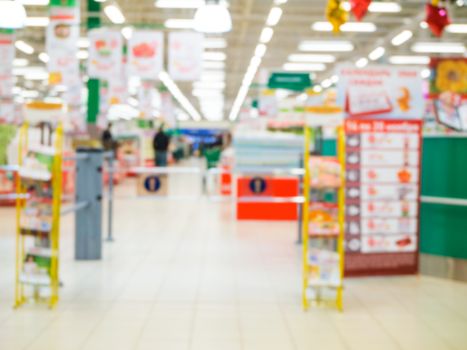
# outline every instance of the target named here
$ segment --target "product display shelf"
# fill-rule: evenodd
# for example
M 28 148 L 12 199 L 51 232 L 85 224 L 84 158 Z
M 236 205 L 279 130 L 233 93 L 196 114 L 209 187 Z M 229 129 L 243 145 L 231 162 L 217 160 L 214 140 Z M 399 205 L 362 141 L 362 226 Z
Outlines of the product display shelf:
M 16 204 L 16 224 L 17 228 L 16 241 L 16 271 L 15 308 L 19 307 L 25 303 L 31 301 L 38 303 L 47 303 L 50 308 L 54 307 L 58 300 L 59 278 L 59 239 L 60 211 L 62 184 L 62 159 L 63 131 L 61 123 L 55 128 L 54 146 L 31 146 L 28 139 L 29 127 L 26 123 L 20 130 L 18 158 L 19 167 L 16 188 L 17 197 Z
M 318 157 L 310 156 L 310 149 L 316 149 L 315 145 L 311 146 L 312 138 L 315 143 L 317 134 L 311 127 L 305 126 L 305 150 L 304 163 L 305 171 L 303 188 L 304 198 L 302 221 L 303 274 L 303 282 L 302 291 L 303 307 L 306 311 L 312 305 L 326 305 L 335 306 L 338 310 L 343 311 L 343 287 L 344 253 L 345 183 L 345 148 L 344 131 L 342 127 L 338 127 L 337 133 L 338 137 L 338 157 Z

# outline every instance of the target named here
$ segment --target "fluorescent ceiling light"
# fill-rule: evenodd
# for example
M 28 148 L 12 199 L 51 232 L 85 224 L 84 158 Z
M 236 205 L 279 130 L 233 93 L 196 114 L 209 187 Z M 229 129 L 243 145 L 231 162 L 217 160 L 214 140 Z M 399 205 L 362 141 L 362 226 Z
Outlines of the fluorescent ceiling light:
M 286 71 L 301 71 L 305 72 L 312 71 L 323 71 L 327 68 L 326 67 L 323 63 L 285 63 L 282 68 Z
M 427 29 L 428 27 L 428 25 L 426 21 L 421 21 L 419 25 L 421 29 Z
M 204 0 L 158 0 L 155 2 L 155 6 L 159 8 L 168 8 L 187 9 L 196 9 L 201 6 L 205 4 Z
M 46 6 L 49 4 L 49 0 L 20 0 L 17 2 L 19 2 L 23 5 L 28 6 Z
M 130 40 L 133 34 L 133 27 L 127 26 L 126 26 L 121 29 L 121 33 L 126 40 Z
M 360 58 L 360 59 L 356 61 L 355 65 L 359 68 L 361 68 L 365 67 L 368 63 L 368 59 L 366 58 Z
M 89 55 L 88 51 L 86 50 L 79 50 L 76 55 L 77 58 L 83 60 L 84 60 L 88 59 Z
M 13 66 L 16 67 L 24 67 L 28 65 L 29 61 L 27 59 L 21 58 L 15 58 L 13 61 Z
M 420 73 L 420 76 L 424 79 L 426 79 L 430 77 L 431 73 L 430 69 L 426 68 L 427 69 L 423 69 Z
M 327 54 L 292 54 L 288 56 L 288 61 L 293 62 L 302 62 L 321 63 L 332 63 L 336 60 L 335 56 Z
M 225 39 L 223 38 L 205 38 L 203 43 L 204 47 L 204 48 L 211 49 L 223 49 L 227 47 L 227 43 Z
M 49 62 L 49 58 L 50 59 L 48 54 L 44 52 L 41 52 L 38 56 L 39 60 L 40 60 L 45 63 Z
M 324 88 L 329 88 L 333 84 L 331 80 L 330 79 L 326 79 L 322 81 L 321 86 Z
M 467 32 L 467 24 L 451 24 L 447 26 L 445 30 L 450 33 L 462 34 L 466 34 Z
M 256 47 L 254 56 L 259 57 L 257 58 L 262 58 L 265 54 L 267 49 L 266 45 L 262 44 L 258 44 Z
M 204 67 L 202 68 L 215 69 L 221 69 L 225 68 L 225 62 L 219 61 L 203 61 L 202 66 Z
M 336 75 L 332 75 L 330 79 L 332 83 L 337 83 L 339 81 L 339 77 Z
M 413 34 L 412 31 L 408 30 L 403 30 L 403 31 L 396 35 L 391 41 L 392 45 L 396 46 L 400 46 L 401 45 L 407 41 L 412 38 Z
M 199 7 L 195 14 L 194 19 L 194 29 L 199 32 L 206 33 L 223 33 L 231 31 L 232 27 L 232 21 L 230 13 L 227 7 L 223 3 L 207 1 L 203 6 Z
M 388 61 L 392 64 L 418 64 L 425 65 L 429 64 L 430 60 L 430 57 L 426 56 L 390 56 Z
M 197 121 L 201 120 L 201 116 L 197 110 L 193 106 L 181 91 L 175 83 L 171 78 L 167 72 L 163 71 L 159 74 L 159 78 L 171 93 L 172 95 L 185 110 L 193 119 Z
M 267 26 L 273 26 L 277 25 L 282 15 L 282 9 L 278 7 L 274 7 L 270 10 L 266 23 Z
M 82 37 L 78 39 L 78 43 L 77 44 L 79 48 L 88 48 L 90 44 L 89 41 L 89 39 L 84 37 Z
M 15 42 L 15 47 L 19 50 L 26 54 L 32 54 L 34 53 L 34 49 L 32 46 L 21 40 L 19 40 Z
M 119 5 L 113 4 L 109 4 L 104 7 L 104 12 L 111 22 L 115 24 L 121 24 L 125 22 L 125 18 L 122 12 L 118 6 Z
M 313 91 L 316 93 L 318 93 L 322 92 L 323 89 L 322 88 L 320 85 L 316 85 L 313 87 Z
M 209 72 L 211 73 L 205 72 L 204 72 L 201 74 L 200 81 L 206 82 L 211 81 L 224 81 L 225 79 L 225 73 L 223 72 L 215 73 Z
M 39 92 L 35 90 L 24 90 L 21 92 L 21 96 L 24 98 L 28 98 L 33 99 L 39 97 Z
M 195 22 L 191 19 L 169 19 L 165 21 L 164 25 L 166 28 L 173 29 L 193 29 L 194 23 Z
M 224 89 L 226 85 L 225 82 L 218 82 L 220 81 L 214 82 L 201 81 L 193 83 L 193 88 L 196 89 Z
M 382 57 L 385 53 L 385 48 L 383 47 L 378 47 L 372 51 L 368 56 L 372 61 L 377 60 Z
M 350 41 L 330 41 L 332 40 L 326 41 L 315 41 L 310 40 L 306 41 L 302 41 L 299 45 L 299 51 L 306 51 L 329 52 L 342 52 L 353 51 L 354 47 Z
M 30 27 L 44 27 L 48 26 L 49 22 L 50 22 L 49 17 L 27 17 L 25 22 L 25 26 Z
M 274 33 L 273 29 L 269 27 L 264 27 L 262 31 L 259 39 L 261 43 L 268 43 L 272 38 Z
M 209 51 L 207 52 L 203 52 L 203 59 L 207 61 L 222 61 L 226 60 L 226 54 L 222 52 L 217 52 Z
M 375 24 L 370 22 L 346 22 L 339 27 L 342 32 L 375 32 L 377 29 Z M 313 30 L 318 31 L 331 32 L 333 29 L 331 22 L 315 22 L 311 27 Z
M 401 11 L 401 7 L 398 3 L 392 2 L 371 2 L 368 9 L 369 12 L 378 13 L 396 13 Z M 343 8 L 347 11 L 351 11 L 351 4 L 347 1 L 343 1 L 342 4 Z
M 40 67 L 35 66 L 35 67 L 13 68 L 13 74 L 18 76 L 22 76 L 27 80 L 43 80 L 48 79 L 48 74 L 44 67 Z
M 201 89 L 197 88 L 192 90 L 192 95 L 198 97 L 223 97 L 223 94 L 221 90 L 209 89 Z
M 274 4 L 277 5 L 281 5 L 287 3 L 288 0 L 274 0 Z
M 0 28 L 13 29 L 18 29 L 24 27 L 25 23 L 27 17 L 25 9 L 23 5 L 16 1 L 0 1 Z
M 411 46 L 412 51 L 422 53 L 465 53 L 466 49 L 463 43 L 453 42 L 418 42 Z

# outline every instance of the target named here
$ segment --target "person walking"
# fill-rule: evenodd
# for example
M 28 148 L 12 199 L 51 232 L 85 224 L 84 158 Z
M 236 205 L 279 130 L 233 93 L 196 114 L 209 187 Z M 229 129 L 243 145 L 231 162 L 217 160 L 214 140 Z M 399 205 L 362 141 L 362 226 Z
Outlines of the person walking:
M 153 146 L 155 154 L 155 166 L 160 167 L 167 166 L 167 162 L 168 150 L 170 142 L 170 137 L 166 134 L 164 130 L 163 124 L 159 129 L 159 131 L 155 135 L 153 141 Z

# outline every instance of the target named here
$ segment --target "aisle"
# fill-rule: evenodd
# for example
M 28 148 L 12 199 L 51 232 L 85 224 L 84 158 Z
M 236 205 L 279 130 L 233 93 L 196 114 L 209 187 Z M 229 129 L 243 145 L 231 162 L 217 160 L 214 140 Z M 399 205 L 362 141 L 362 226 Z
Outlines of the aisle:
M 231 220 L 229 204 L 212 203 L 205 198 L 194 201 L 172 202 L 131 199 L 117 200 L 115 215 L 115 243 L 105 243 L 103 260 L 98 262 L 77 262 L 73 260 L 73 217 L 63 219 L 62 258 L 61 274 L 64 285 L 57 310 L 51 311 L 39 306 L 28 305 L 17 311 L 12 311 L 14 271 L 14 211 L 0 207 L 0 350 L 60 350 L 203 349 L 250 349 L 254 350 L 325 349 L 398 349 L 417 350 L 464 349 L 467 342 L 467 285 L 422 277 L 358 279 L 347 281 L 345 293 L 345 313 L 340 314 L 333 310 L 312 309 L 306 314 L 300 308 L 300 248 L 295 245 L 296 229 L 293 223 L 235 222 Z M 118 188 L 118 195 L 131 193 L 134 184 L 128 182 Z M 183 181 L 184 188 L 192 188 L 195 184 Z

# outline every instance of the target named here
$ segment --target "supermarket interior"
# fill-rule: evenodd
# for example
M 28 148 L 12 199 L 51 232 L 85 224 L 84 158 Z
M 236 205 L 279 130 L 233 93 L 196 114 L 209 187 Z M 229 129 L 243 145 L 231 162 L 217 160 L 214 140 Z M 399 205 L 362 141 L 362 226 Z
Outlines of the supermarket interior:
M 0 0 L 0 350 L 146 350 L 311 350 L 466 350 L 467 342 L 467 0 Z

